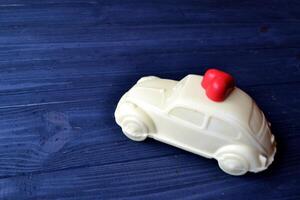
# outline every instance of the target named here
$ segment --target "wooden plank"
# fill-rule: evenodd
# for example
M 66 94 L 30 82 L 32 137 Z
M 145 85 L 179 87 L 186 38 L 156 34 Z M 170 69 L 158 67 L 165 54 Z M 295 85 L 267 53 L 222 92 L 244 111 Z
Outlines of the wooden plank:
M 96 53 L 98 47 L 94 49 L 89 47 L 69 49 L 62 50 L 60 47 L 44 48 L 40 50 L 36 47 L 18 55 L 20 50 L 9 51 L 4 54 L 0 55 L 3 59 L 0 70 L 0 107 L 23 106 L 39 104 L 64 102 L 73 101 L 79 101 L 87 99 L 98 99 L 104 102 L 114 97 L 114 102 L 142 76 L 151 75 L 159 76 L 164 78 L 179 79 L 190 73 L 203 74 L 206 69 L 210 67 L 218 67 L 233 74 L 237 80 L 237 84 L 242 87 L 254 85 L 273 84 L 296 82 L 300 80 L 300 72 L 299 68 L 300 62 L 298 49 L 273 49 L 251 50 L 219 51 L 208 51 L 204 52 L 198 51 L 196 46 L 186 47 L 184 44 L 180 45 L 169 46 L 159 49 L 159 45 L 149 45 L 148 47 L 144 44 L 132 46 L 128 49 L 120 44 L 115 52 L 109 49 L 114 48 L 110 46 Z M 64 55 L 72 55 L 70 58 Z M 11 60 L 12 56 L 16 59 Z
M 300 31 L 299 23 L 277 23 L 271 24 L 267 30 L 261 30 L 261 23 L 257 24 L 212 24 L 162 25 L 118 26 L 104 25 L 106 24 L 96 25 L 66 25 L 62 24 L 22 25 L 17 26 L 13 25 L 3 25 L 0 31 L 0 45 L 9 45 L 38 44 L 57 43 L 61 44 L 66 43 L 75 42 L 73 45 L 80 43 L 102 42 L 102 46 L 109 42 L 120 42 L 141 41 L 157 43 L 160 42 L 172 42 L 176 41 L 188 43 L 196 42 L 202 48 L 229 48 L 233 49 L 240 48 L 259 48 L 284 47 L 299 47 L 299 37 L 297 37 Z
M 13 0 L 0 4 L 0 22 L 4 24 L 9 23 L 24 25 L 25 24 L 50 24 L 54 23 L 59 24 L 76 24 L 81 25 L 91 23 L 98 25 L 134 25 L 167 24 L 193 24 L 222 23 L 261 23 L 261 27 L 273 22 L 299 22 L 300 17 L 299 10 L 300 6 L 298 1 L 266 1 L 262 2 L 256 1 L 249 2 L 233 1 L 227 4 L 208 0 L 202 1 L 181 0 L 165 1 L 141 1 L 137 0 L 121 1 L 88 1 L 78 0 L 72 1 L 68 0 L 60 1 L 36 1 Z M 286 8 L 290 12 L 283 12 Z
M 208 199 L 215 198 L 230 199 L 234 196 L 243 199 L 249 199 L 248 197 L 259 199 L 265 199 L 266 193 L 270 199 L 295 199 L 299 198 L 299 181 L 296 177 L 300 175 L 297 164 L 300 156 L 298 149 L 299 138 L 289 141 L 290 155 L 284 156 L 281 164 L 272 166 L 267 172 L 256 175 L 249 175 L 237 178 L 229 176 L 218 170 L 215 161 L 202 159 L 190 154 L 166 156 L 148 159 L 140 159 L 135 161 L 115 163 L 99 166 L 81 168 L 45 173 L 41 173 L 33 174 L 11 178 L 1 179 L 0 184 L 1 189 L 0 196 L 3 199 L 33 198 L 42 199 L 97 199 L 120 198 L 125 199 L 172 198 L 175 196 L 179 199 Z
M 189 154 L 178 149 L 150 140 L 143 143 L 137 143 L 129 141 L 122 133 L 114 121 L 113 114 L 117 100 L 120 94 L 116 91 L 111 97 L 105 101 L 101 100 L 94 100 L 69 103 L 34 105 L 23 107 L 0 109 L 0 136 L 0 177 L 18 176 L 23 174 L 38 173 L 90 166 L 104 165 L 141 159 L 159 157 L 168 155 Z M 286 145 L 296 139 L 300 128 L 297 123 L 300 119 L 298 112 L 299 98 L 294 98 L 298 93 L 300 84 L 285 84 L 275 86 L 264 86 L 246 87 L 245 90 L 251 94 L 257 101 L 273 124 L 273 129 L 280 146 L 280 155 L 287 155 L 293 154 L 292 150 Z M 296 165 L 300 164 L 297 160 Z
M 156 151 L 157 144 L 147 148 L 147 145 L 131 143 L 121 134 L 120 130 L 116 125 L 113 118 L 113 113 L 114 105 L 97 101 L 87 101 L 64 104 L 35 106 L 28 108 L 18 108 L 1 110 L 1 127 L 0 150 L 1 154 L 0 165 L 0 172 L 1 176 L 8 176 L 36 171 L 52 170 L 80 166 L 104 164 L 108 162 L 114 162 L 120 159 L 137 159 L 146 155 L 156 156 L 157 154 L 162 155 L 174 153 L 174 150 L 163 147 L 166 151 Z M 113 155 L 116 150 L 121 151 L 119 155 Z M 136 152 L 138 145 L 140 152 Z M 143 153 L 147 150 L 147 154 Z
M 201 44 L 201 48 L 218 48 L 222 47 L 233 48 L 247 48 L 261 46 L 265 48 L 286 46 L 291 47 L 299 46 L 299 39 L 296 35 L 300 32 L 299 23 L 299 4 L 294 3 L 288 14 L 275 9 L 269 9 L 273 6 L 277 7 L 280 2 L 268 4 L 264 2 L 260 6 L 257 2 L 248 4 L 240 3 L 233 4 L 232 8 L 209 1 L 205 2 L 191 2 L 181 1 L 169 3 L 137 1 L 117 4 L 108 1 L 92 2 L 48 1 L 47 6 L 37 1 L 20 2 L 15 0 L 9 3 L 0 6 L 0 20 L 2 27 L 0 31 L 0 44 L 30 44 L 57 43 L 61 44 L 73 42 L 80 46 L 77 42 L 114 42 L 127 41 L 168 42 L 174 41 L 196 43 Z M 239 16 L 234 15 L 238 10 Z

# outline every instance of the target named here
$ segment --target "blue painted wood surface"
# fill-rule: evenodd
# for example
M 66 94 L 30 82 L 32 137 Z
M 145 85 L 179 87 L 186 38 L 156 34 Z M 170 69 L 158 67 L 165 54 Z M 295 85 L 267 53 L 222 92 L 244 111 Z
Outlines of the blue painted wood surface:
M 150 1 L 128 0 L 122 1 L 86 0 L 1 0 L 0 8 L 0 199 L 191 199 L 277 199 L 300 199 L 300 110 L 300 1 L 209 1 L 176 0 L 170 1 Z M 113 113 L 120 96 L 133 85 L 140 76 L 154 75 L 166 78 L 179 79 L 190 73 L 202 74 L 209 67 L 218 67 L 234 75 L 239 86 L 254 98 L 272 123 L 272 128 L 278 142 L 278 152 L 273 165 L 265 172 L 238 177 L 228 176 L 219 170 L 216 161 L 203 158 L 150 139 L 142 143 L 135 143 L 125 138 L 114 121 Z

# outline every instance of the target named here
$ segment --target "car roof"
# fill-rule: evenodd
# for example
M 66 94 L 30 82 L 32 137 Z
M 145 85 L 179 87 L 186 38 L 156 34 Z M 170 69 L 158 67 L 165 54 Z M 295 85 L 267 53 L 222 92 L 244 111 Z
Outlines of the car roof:
M 208 115 L 216 116 L 222 119 L 232 119 L 241 122 L 245 125 L 249 126 L 249 119 L 251 115 L 251 111 L 253 106 L 253 102 L 252 98 L 240 89 L 236 87 L 234 89 L 226 99 L 222 102 L 216 102 L 211 100 L 206 96 L 205 91 L 201 86 L 201 82 L 203 77 L 199 75 L 188 75 L 183 79 L 177 83 L 177 84 L 173 89 L 173 95 L 168 98 L 167 102 L 168 108 L 166 109 L 171 109 L 175 107 L 181 107 L 193 109 Z

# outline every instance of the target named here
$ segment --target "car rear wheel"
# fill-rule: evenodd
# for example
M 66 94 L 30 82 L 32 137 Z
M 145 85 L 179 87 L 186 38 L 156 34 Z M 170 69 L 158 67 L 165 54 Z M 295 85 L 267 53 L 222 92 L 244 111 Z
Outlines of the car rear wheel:
M 143 122 L 137 118 L 132 116 L 127 116 L 129 117 L 125 117 L 122 123 L 122 130 L 125 135 L 130 139 L 136 141 L 142 141 L 146 139 L 149 131 L 149 129 L 144 122 Z
M 222 155 L 218 158 L 218 162 L 219 166 L 225 173 L 236 176 L 244 175 L 249 169 L 249 165 L 246 159 L 245 159 L 241 156 L 237 154 L 231 153 L 227 153 Z

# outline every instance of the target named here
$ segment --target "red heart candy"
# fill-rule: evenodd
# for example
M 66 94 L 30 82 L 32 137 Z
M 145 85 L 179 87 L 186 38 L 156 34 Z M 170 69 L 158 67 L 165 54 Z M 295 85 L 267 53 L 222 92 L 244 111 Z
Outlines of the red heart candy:
M 206 71 L 206 72 L 201 83 L 202 87 L 206 90 L 206 94 L 208 98 L 214 101 L 219 102 L 224 101 L 228 96 L 235 86 L 235 82 L 233 77 L 229 74 L 220 70 L 214 69 L 210 69 Z

